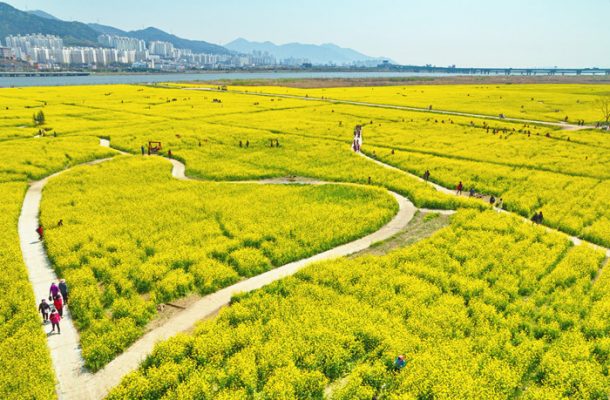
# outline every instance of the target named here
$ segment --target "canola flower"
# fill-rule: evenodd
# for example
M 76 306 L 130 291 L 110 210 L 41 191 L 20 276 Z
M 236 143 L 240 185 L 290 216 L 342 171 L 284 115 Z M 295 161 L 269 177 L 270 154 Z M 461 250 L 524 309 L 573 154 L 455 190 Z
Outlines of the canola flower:
M 607 377 L 608 347 L 608 307 L 610 275 L 604 273 L 594 282 L 604 255 L 588 247 L 573 247 L 563 238 L 508 215 L 492 212 L 460 211 L 449 226 L 428 239 L 384 256 L 328 261 L 307 268 L 295 275 L 252 293 L 235 298 L 231 307 L 223 310 L 217 320 L 202 322 L 193 335 L 180 335 L 160 343 L 142 365 L 109 394 L 109 399 L 134 398 L 306 398 L 369 399 L 376 395 L 391 398 L 508 398 L 518 393 L 522 398 L 603 398 L 610 388 Z M 392 368 L 395 355 L 406 354 L 407 365 L 398 373 Z
M 41 208 L 41 222 L 47 227 L 45 245 L 56 272 L 71 283 L 70 310 L 81 337 L 84 358 L 88 369 L 97 370 L 141 335 L 147 322 L 154 317 L 157 304 L 171 301 L 193 293 L 208 294 L 246 277 L 254 276 L 273 268 L 332 248 L 377 230 L 398 211 L 397 202 L 386 192 L 376 188 L 339 185 L 273 185 L 180 181 L 170 177 L 170 163 L 158 158 L 123 157 L 94 167 L 79 168 L 52 179 L 45 188 Z M 61 218 L 64 226 L 55 226 Z
M 400 172 L 387 170 L 353 154 L 349 148 L 354 124 L 365 124 L 365 152 L 400 168 L 420 175 L 425 169 L 432 169 L 432 179 L 451 188 L 460 179 L 482 191 L 503 196 L 506 209 L 525 215 L 542 208 L 546 224 L 597 243 L 607 244 L 610 226 L 606 208 L 608 201 L 608 135 L 597 131 L 572 132 L 505 122 L 282 98 L 181 90 L 182 85 L 162 87 L 110 85 L 104 86 L 3 89 L 0 98 L 0 181 L 9 206 L 3 217 L 5 249 L 0 258 L 15 273 L 5 277 L 24 293 L 29 286 L 20 258 L 13 256 L 16 220 L 25 182 L 85 161 L 111 156 L 115 152 L 98 147 L 98 137 L 111 137 L 113 145 L 136 155 L 148 140 L 159 140 L 187 165 L 189 175 L 216 181 L 278 177 L 297 175 L 343 182 L 365 183 L 400 192 L 421 207 L 451 209 L 464 207 L 485 210 L 484 203 L 444 195 Z M 195 247 L 164 259 L 154 247 L 138 249 L 146 261 L 124 254 L 135 266 L 129 279 L 121 279 L 104 260 L 94 275 L 75 275 L 75 283 L 89 302 L 83 301 L 83 321 L 90 324 L 90 366 L 103 364 L 139 336 L 141 328 L 155 313 L 150 300 L 140 301 L 132 293 L 148 292 L 154 301 L 165 301 L 196 290 L 206 292 L 242 276 L 255 274 L 299 253 L 287 238 L 280 243 L 282 251 L 251 245 L 236 249 L 228 238 L 215 248 Z M 381 103 L 433 108 L 552 121 L 583 119 L 590 124 L 599 119 L 592 103 L 607 91 L 607 85 L 472 85 L 464 86 L 420 86 L 305 90 L 285 88 L 249 87 L 243 90 L 296 94 Z M 605 361 L 608 353 L 607 302 L 602 302 L 609 286 L 603 276 L 580 297 L 570 294 L 569 306 L 587 315 L 587 322 L 580 322 L 556 304 L 535 322 L 522 325 L 537 335 L 565 338 L 555 352 L 548 352 L 537 379 L 554 384 L 526 385 L 529 397 L 587 397 L 587 389 L 597 396 L 597 369 L 564 353 L 572 342 L 580 352 Z M 51 376 L 50 362 L 39 333 L 35 304 L 6 292 L 2 297 L 4 323 L 1 338 L 6 351 L 2 355 L 3 370 L 19 369 L 19 373 L 0 382 L 0 397 L 52 397 L 52 379 L 34 380 L 28 375 Z M 487 294 L 486 303 L 500 309 L 519 296 L 532 296 L 555 255 L 542 251 L 519 263 L 518 276 L 501 282 L 506 292 Z M 316 397 L 341 367 L 304 371 L 300 365 L 282 364 L 269 384 L 270 398 L 309 386 Z M 77 264 L 98 262 L 99 255 L 116 254 L 124 242 L 104 236 L 98 247 L 74 241 L 72 248 L 58 248 L 54 266 L 60 273 Z M 444 368 L 424 371 L 430 379 L 416 384 L 437 395 L 451 393 L 456 382 L 468 382 L 481 373 L 463 366 L 463 372 L 443 375 Z M 346 398 L 383 375 L 383 364 L 357 366 L 350 382 L 332 389 Z M 459 268 L 435 277 L 442 282 L 459 282 L 477 294 L 482 283 L 455 275 Z M 494 380 L 499 388 L 513 387 L 518 376 L 499 364 L 493 373 L 506 378 Z M 248 396 L 251 390 L 234 385 L 219 392 L 215 382 L 209 386 L 216 396 Z M 478 246 L 452 243 L 446 251 L 465 261 Z M 545 287 L 569 287 L 582 279 L 568 273 Z M 224 259 L 206 258 L 202 264 L 188 265 L 193 254 L 207 251 Z M 252 228 L 243 243 L 256 244 L 261 231 Z M 466 393 L 482 393 L 492 398 L 495 391 L 475 392 L 477 385 L 459 387 Z M 100 280 L 114 283 L 103 294 L 92 283 Z M 437 354 L 465 351 L 439 343 Z M 31 116 L 43 110 L 46 123 L 37 126 Z M 204 387 L 204 376 L 179 393 Z M 183 225 L 179 229 L 203 229 L 202 234 L 218 235 L 199 226 Z M 34 365 L 21 354 L 36 354 L 40 362 Z M 329 237 L 304 243 L 312 250 Z M 579 334 L 561 336 L 563 331 L 581 326 Z M 532 366 L 541 361 L 540 353 L 529 353 Z M 152 235 L 165 248 L 169 247 L 167 237 Z M 476 271 L 485 271 L 485 264 L 468 263 Z M 565 390 L 564 381 L 569 383 L 582 392 Z M 278 139 L 280 147 L 270 147 L 270 139 Z M 106 338 L 115 333 L 115 343 L 96 338 Z M 593 371 L 586 377 L 574 368 Z M 108 330 L 109 316 L 113 316 L 112 332 Z M 487 242 L 483 234 L 472 242 Z M 525 321 L 525 311 L 513 320 Z M 151 216 L 138 215 L 138 221 L 146 221 Z M 185 205 L 184 217 L 194 213 Z M 531 251 L 532 247 L 524 244 L 520 251 Z M 377 389 L 365 388 L 362 397 Z M 457 355 L 451 362 L 462 366 Z M 503 236 L 522 235 L 517 230 Z M 504 268 L 511 263 L 502 257 Z M 531 311 L 531 304 L 519 305 Z M 133 289 L 130 279 L 139 284 Z M 239 231 L 243 225 L 230 226 Z M 45 223 L 56 224 L 50 217 Z
M 600 97 L 607 96 L 608 84 L 474 84 L 472 85 L 420 85 L 398 86 L 318 88 L 310 89 L 263 86 L 250 87 L 246 86 L 229 86 L 229 90 L 238 90 L 276 94 L 286 94 L 316 98 L 334 99 L 416 107 L 425 109 L 432 105 L 432 110 L 444 110 L 488 115 L 496 117 L 502 114 L 508 117 L 549 121 L 565 121 L 566 116 L 571 123 L 581 119 L 590 124 L 600 121 L 602 117 L 596 102 Z

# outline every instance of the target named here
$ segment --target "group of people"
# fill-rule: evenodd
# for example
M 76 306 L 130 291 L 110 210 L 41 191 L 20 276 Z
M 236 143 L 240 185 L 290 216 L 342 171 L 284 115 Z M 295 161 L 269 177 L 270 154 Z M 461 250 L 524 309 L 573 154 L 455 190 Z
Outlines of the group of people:
M 48 301 L 53 303 L 50 304 L 43 298 L 40 303 L 38 309 L 42 316 L 43 324 L 51 323 L 52 329 L 50 333 L 54 333 L 57 328 L 57 334 L 61 334 L 60 326 L 60 322 L 63 316 L 63 310 L 66 305 L 67 307 L 68 299 L 68 294 L 69 294 L 67 285 L 64 279 L 61 279 L 57 285 L 54 281 L 50 287 Z
M 489 199 L 490 205 L 499 209 L 503 209 L 503 199 L 496 200 L 495 196 L 491 195 Z M 543 214 L 540 210 L 531 217 L 531 221 L 537 224 L 541 224 L 543 221 Z M 475 197 L 482 198 L 484 195 L 477 194 L 474 188 L 471 188 L 469 192 L 469 197 Z M 463 183 L 460 181 L 456 188 L 456 194 L 458 195 L 462 194 L 463 187 Z
M 500 209 L 504 208 L 503 207 L 503 200 L 501 197 L 498 201 L 494 195 L 490 195 L 489 200 L 490 205 L 494 206 Z M 469 197 L 481 198 L 481 199 L 485 197 L 485 196 L 481 194 L 476 192 L 474 187 L 471 187 L 469 191 Z M 464 186 L 462 182 L 460 181 L 456 187 L 456 194 L 460 196 L 463 192 Z
M 356 152 L 360 152 L 361 147 L 363 142 L 362 131 L 362 125 L 357 125 L 354 129 L 354 136 L 352 144 L 352 149 Z

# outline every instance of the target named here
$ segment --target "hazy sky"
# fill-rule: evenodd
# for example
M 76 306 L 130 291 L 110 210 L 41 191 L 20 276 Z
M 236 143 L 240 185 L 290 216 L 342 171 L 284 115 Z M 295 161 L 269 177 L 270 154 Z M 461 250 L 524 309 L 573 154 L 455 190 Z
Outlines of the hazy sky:
M 238 37 L 256 41 L 271 41 L 278 44 L 297 42 L 321 44 L 330 42 L 374 56 L 387 56 L 401 63 L 470 66 L 523 66 L 610 67 L 610 0 L 380 0 L 168 0 L 96 0 L 9 0 L 8 3 L 20 9 L 42 9 L 62 19 L 101 23 L 128 30 L 154 26 L 182 37 L 224 44 Z

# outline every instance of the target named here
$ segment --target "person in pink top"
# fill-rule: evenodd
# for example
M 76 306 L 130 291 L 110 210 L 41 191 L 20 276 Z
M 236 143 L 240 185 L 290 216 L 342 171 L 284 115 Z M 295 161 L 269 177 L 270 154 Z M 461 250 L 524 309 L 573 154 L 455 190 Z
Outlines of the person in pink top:
M 58 312 L 56 308 L 52 308 L 51 313 L 49 318 L 51 322 L 52 326 L 52 330 L 51 333 L 55 333 L 55 327 L 57 327 L 57 333 L 61 335 L 60 326 L 59 324 L 61 320 L 61 317 Z

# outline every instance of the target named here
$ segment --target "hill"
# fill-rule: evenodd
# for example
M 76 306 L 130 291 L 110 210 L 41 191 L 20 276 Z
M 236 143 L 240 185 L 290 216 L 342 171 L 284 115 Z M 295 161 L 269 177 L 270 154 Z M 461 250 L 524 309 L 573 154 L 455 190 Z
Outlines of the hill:
M 88 23 L 87 25 L 93 29 L 100 34 L 104 34 L 120 36 L 128 36 L 128 32 L 122 30 L 111 26 L 94 23 Z
M 42 17 L 33 13 L 23 12 L 5 3 L 0 3 L 0 38 L 4 39 L 7 36 L 13 34 L 31 34 L 35 33 L 50 34 L 61 37 L 67 45 L 97 45 L 97 39 L 98 33 L 84 23 L 63 21 L 46 17 Z
M 5 3 L 0 3 L 0 38 L 4 39 L 7 35 L 18 34 L 31 34 L 38 33 L 55 35 L 61 37 L 66 45 L 94 46 L 98 47 L 97 37 L 101 34 L 108 34 L 132 37 L 148 41 L 158 40 L 172 43 L 175 47 L 189 49 L 196 53 L 229 54 L 230 51 L 221 46 L 203 41 L 184 39 L 152 27 L 141 30 L 127 32 L 107 25 L 63 21 L 41 10 L 26 12 L 17 9 Z
M 231 52 L 224 47 L 204 41 L 184 39 L 153 27 L 149 27 L 143 30 L 125 31 L 111 26 L 91 23 L 87 26 L 89 26 L 100 34 L 104 34 L 131 37 L 147 41 L 163 41 L 172 43 L 177 48 L 182 48 L 189 49 L 195 53 L 222 54 L 228 54 Z
M 52 15 L 41 10 L 34 10 L 26 12 L 29 13 L 29 14 L 44 18 L 52 20 L 55 20 L 60 21 L 60 19 Z
M 228 54 L 231 52 L 224 47 L 203 41 L 184 39 L 168 33 L 153 27 L 149 27 L 145 29 L 127 32 L 125 36 L 133 37 L 147 41 L 163 41 L 172 43 L 175 47 L 189 49 L 196 53 L 223 54 Z
M 379 60 L 384 59 L 369 56 L 348 48 L 343 48 L 333 44 L 324 44 L 320 45 L 296 43 L 290 43 L 281 45 L 277 45 L 269 41 L 263 42 L 254 42 L 239 38 L 225 45 L 226 48 L 238 52 L 247 54 L 256 51 L 268 52 L 279 59 L 296 58 L 307 58 L 314 64 L 349 64 L 353 62 Z

